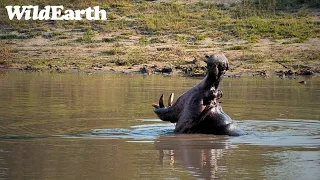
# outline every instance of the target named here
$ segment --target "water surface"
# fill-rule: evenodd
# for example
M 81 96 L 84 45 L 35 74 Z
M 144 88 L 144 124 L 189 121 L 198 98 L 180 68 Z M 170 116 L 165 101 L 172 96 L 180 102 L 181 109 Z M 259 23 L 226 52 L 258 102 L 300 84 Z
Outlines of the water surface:
M 172 91 L 177 95 L 182 93 L 200 80 L 191 78 L 113 74 L 65 74 L 31 73 L 12 71 L 2 71 L 0 77 L 0 179 L 317 179 L 320 175 L 320 124 L 320 78 L 285 79 L 252 77 L 236 79 L 225 78 L 220 86 L 224 93 L 222 100 L 224 111 L 237 122 L 248 135 L 236 137 L 193 134 L 173 134 L 174 124 L 162 122 L 154 114 L 151 104 L 156 102 L 163 92 L 167 98 Z M 308 84 L 298 84 L 302 80 L 306 80 Z

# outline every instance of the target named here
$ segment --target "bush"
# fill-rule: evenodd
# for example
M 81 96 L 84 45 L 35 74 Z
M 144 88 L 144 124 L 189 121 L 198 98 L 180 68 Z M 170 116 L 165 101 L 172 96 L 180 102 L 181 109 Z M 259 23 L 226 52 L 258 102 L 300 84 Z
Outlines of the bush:
M 83 37 L 80 38 L 79 41 L 88 43 L 92 43 L 93 41 L 94 36 L 95 34 L 93 30 L 91 29 L 86 29 L 86 31 L 84 33 Z
M 148 38 L 146 36 L 142 36 L 139 40 L 139 44 L 142 45 L 147 45 L 148 43 Z

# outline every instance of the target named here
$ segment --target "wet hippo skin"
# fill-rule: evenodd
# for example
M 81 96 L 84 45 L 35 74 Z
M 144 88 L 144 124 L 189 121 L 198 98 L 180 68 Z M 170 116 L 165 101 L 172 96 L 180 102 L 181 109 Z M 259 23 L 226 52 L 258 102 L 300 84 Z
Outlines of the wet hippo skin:
M 206 56 L 207 68 L 207 74 L 203 80 L 202 80 L 193 87 L 184 93 L 173 103 L 173 92 L 169 97 L 168 104 L 165 108 L 164 101 L 164 97 L 162 94 L 159 100 L 159 104 L 153 104 L 154 111 L 161 120 L 176 123 L 175 132 L 182 133 L 197 133 L 238 136 L 244 134 L 226 113 L 224 113 L 220 104 L 218 101 L 222 96 L 222 92 L 218 88 L 224 74 L 228 69 L 229 65 L 228 61 L 224 54 L 218 53 L 210 56 Z

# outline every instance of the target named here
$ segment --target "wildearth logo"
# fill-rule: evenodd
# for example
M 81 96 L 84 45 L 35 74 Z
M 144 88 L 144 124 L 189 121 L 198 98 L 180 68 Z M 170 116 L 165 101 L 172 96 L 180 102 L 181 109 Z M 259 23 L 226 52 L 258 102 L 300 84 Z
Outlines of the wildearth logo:
M 6 6 L 7 11 L 9 19 L 12 20 L 15 16 L 17 20 L 21 20 L 24 17 L 25 20 L 31 20 L 29 19 L 36 20 L 81 20 L 85 19 L 90 20 L 106 20 L 106 11 L 104 10 L 100 10 L 99 6 L 96 6 L 92 8 L 90 7 L 86 9 L 80 10 L 70 10 L 70 9 L 63 11 L 64 7 L 62 6 L 45 6 L 44 9 L 39 10 L 39 6 Z M 85 18 L 82 17 L 85 15 Z

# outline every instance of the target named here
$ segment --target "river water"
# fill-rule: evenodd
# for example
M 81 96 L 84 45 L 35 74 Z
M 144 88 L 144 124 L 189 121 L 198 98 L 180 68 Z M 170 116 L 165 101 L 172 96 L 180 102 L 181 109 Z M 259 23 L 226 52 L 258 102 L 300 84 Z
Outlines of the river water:
M 165 179 L 319 179 L 320 172 L 320 78 L 308 78 L 290 79 L 251 77 L 234 79 L 225 77 L 221 85 L 224 95 L 222 99 L 223 110 L 248 134 L 238 137 L 192 134 L 173 134 L 174 124 L 163 122 L 157 118 L 151 105 L 157 101 L 163 92 L 167 98 L 172 91 L 177 96 L 197 83 L 200 79 L 173 77 L 113 74 L 80 74 L 32 73 L 13 71 L 0 71 L 0 179 Z M 307 84 L 299 84 L 304 79 Z

